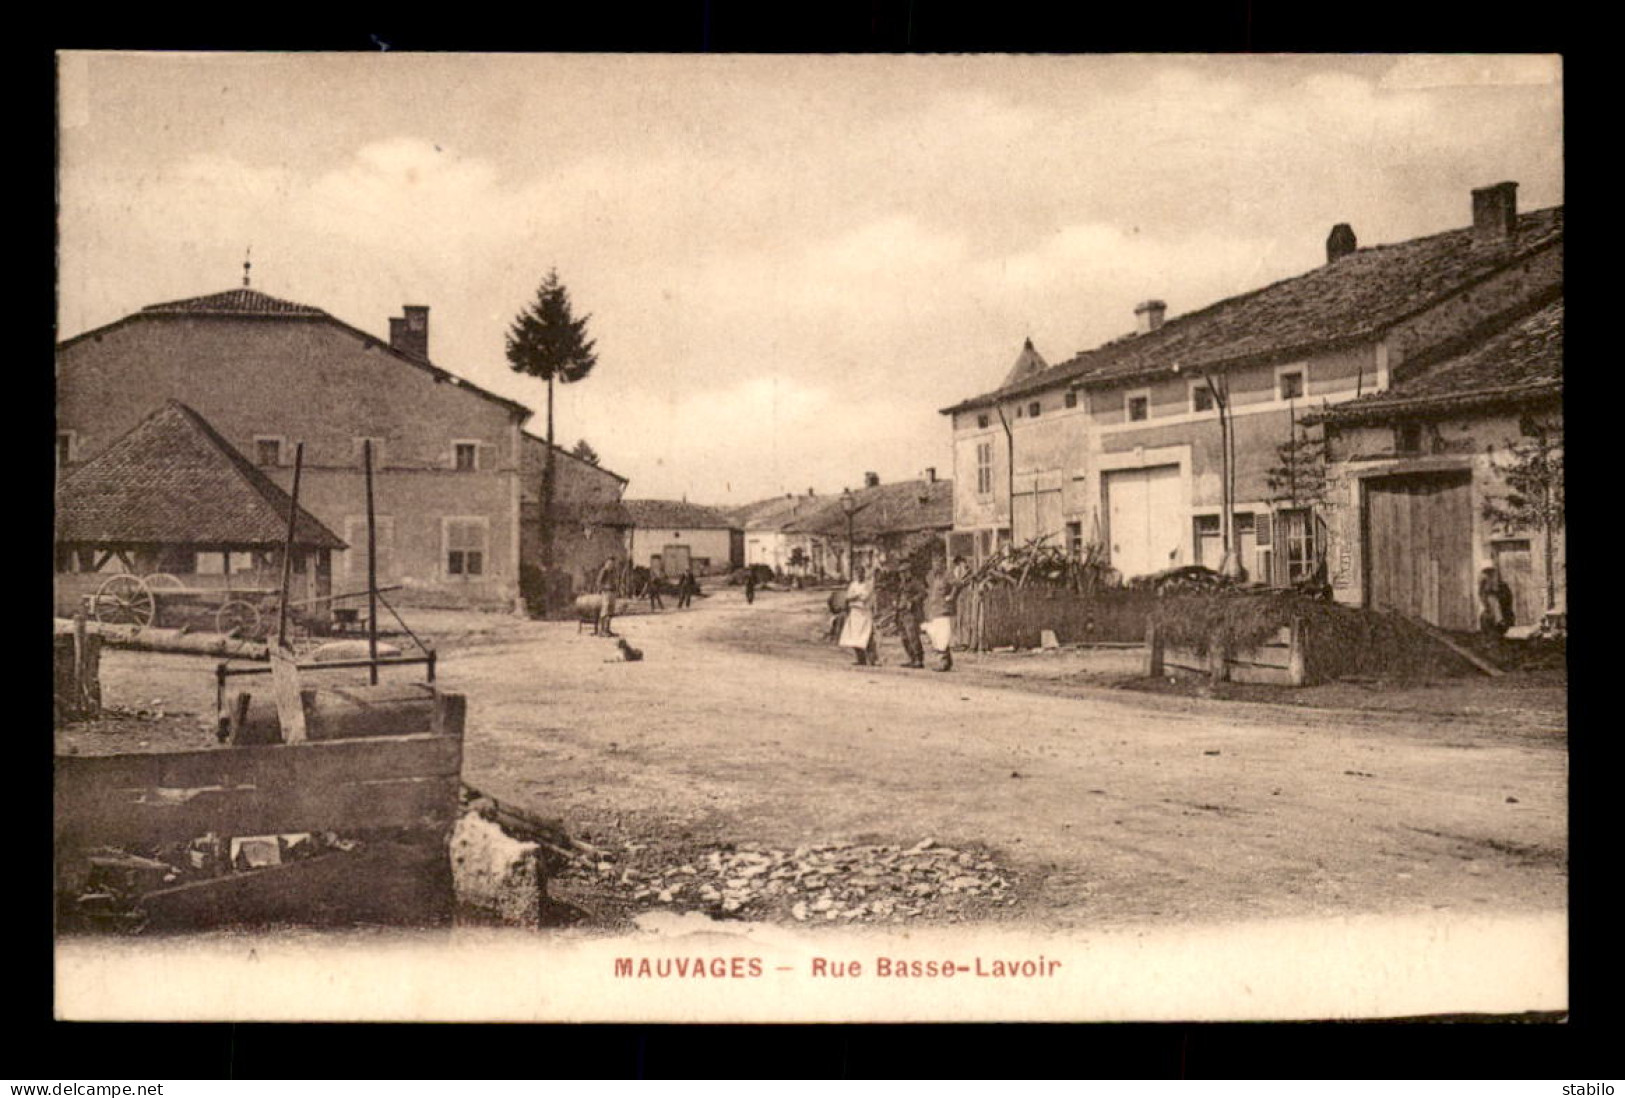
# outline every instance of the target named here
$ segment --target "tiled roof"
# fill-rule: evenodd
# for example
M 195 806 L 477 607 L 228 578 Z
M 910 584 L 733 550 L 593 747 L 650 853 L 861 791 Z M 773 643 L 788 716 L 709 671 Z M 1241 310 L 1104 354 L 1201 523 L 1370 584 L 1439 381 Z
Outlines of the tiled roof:
M 145 313 L 188 314 L 200 313 L 242 315 L 327 317 L 327 313 L 314 307 L 282 300 L 248 288 L 238 288 L 220 293 L 145 306 L 141 311 Z
M 1073 381 L 1086 386 L 1109 384 L 1171 369 L 1215 368 L 1246 360 L 1283 356 L 1375 336 L 1379 331 L 1486 277 L 1563 239 L 1563 207 L 1555 207 L 1520 215 L 1515 232 L 1504 242 L 1487 244 L 1476 241 L 1473 228 L 1453 230 L 1396 244 L 1365 248 L 1303 274 L 1168 320 L 1153 332 L 1124 336 L 1044 370 L 943 410 L 949 414 Z
M 1560 298 L 1505 326 L 1465 352 L 1422 367 L 1395 380 L 1390 389 L 1329 408 L 1317 416 L 1321 421 L 1340 424 L 1386 419 L 1398 414 L 1524 402 L 1562 394 L 1564 304 Z
M 150 305 L 111 323 L 77 334 L 58 343 L 59 352 L 89 338 L 96 337 L 132 322 L 152 318 L 189 317 L 231 318 L 260 317 L 288 320 L 319 319 L 346 332 L 367 346 L 379 346 L 402 361 L 428 373 L 436 379 L 472 393 L 517 413 L 522 424 L 534 414 L 527 406 L 486 389 L 424 359 L 391 346 L 388 341 L 357 328 L 316 307 L 285 301 L 248 288 L 241 287 L 215 294 Z
M 636 527 L 646 529 L 666 528 L 674 530 L 715 528 L 738 529 L 740 525 L 718 510 L 710 507 L 679 501 L 644 499 L 632 499 L 623 501 Z
M 725 513 L 738 525 L 747 530 L 783 530 L 793 523 L 806 520 L 833 506 L 838 507 L 838 500 L 827 496 L 798 495 L 776 497 L 729 509 Z
M 196 412 L 172 399 L 98 455 L 65 473 L 58 486 L 56 500 L 56 540 L 70 543 L 270 546 L 285 543 L 291 497 L 232 447 Z M 295 542 L 304 547 L 342 549 L 347 544 L 301 506 L 296 521 Z
M 855 538 L 863 538 L 925 530 L 950 528 L 953 524 L 953 482 L 949 480 L 912 480 L 862 489 L 851 493 L 858 508 L 853 514 L 852 531 Z M 835 504 L 804 520 L 789 524 L 785 529 L 794 532 L 844 536 L 847 530 L 845 509 L 838 498 Z

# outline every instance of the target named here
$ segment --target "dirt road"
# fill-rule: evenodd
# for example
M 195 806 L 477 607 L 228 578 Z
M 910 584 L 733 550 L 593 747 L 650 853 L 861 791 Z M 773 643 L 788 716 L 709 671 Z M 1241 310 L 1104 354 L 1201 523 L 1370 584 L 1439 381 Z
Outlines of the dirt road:
M 1160 916 L 1200 920 L 1406 911 L 1561 911 L 1566 903 L 1566 736 L 1541 723 L 1332 711 L 1072 688 L 1069 696 L 1021 687 L 985 664 L 949 673 L 852 667 L 845 652 L 817 643 L 825 620 L 818 595 L 767 593 L 752 606 L 723 588 L 688 611 L 620 618 L 616 627 L 646 654 L 640 663 L 611 662 L 613 643 L 556 623 L 513 623 L 444 658 L 441 679 L 471 695 L 465 778 L 482 790 L 554 817 L 607 846 L 632 841 L 672 854 L 710 844 L 757 843 L 787 848 L 836 841 L 909 845 L 923 839 L 985 851 L 1015 875 L 1018 902 L 967 917 L 1029 921 L 1056 928 L 1126 924 Z

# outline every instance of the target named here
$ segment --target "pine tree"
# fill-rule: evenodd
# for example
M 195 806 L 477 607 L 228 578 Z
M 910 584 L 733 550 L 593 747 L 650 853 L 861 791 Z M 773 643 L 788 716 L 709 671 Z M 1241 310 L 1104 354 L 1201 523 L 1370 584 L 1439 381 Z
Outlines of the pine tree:
M 596 451 L 585 439 L 580 439 L 572 450 L 572 456 L 595 467 L 600 464 L 600 457 Z
M 555 487 L 554 382 L 574 383 L 588 376 L 596 365 L 595 342 L 587 337 L 586 325 L 591 315 L 574 318 L 568 291 L 559 279 L 556 269 L 551 269 L 538 290 L 534 301 L 515 318 L 506 336 L 506 356 L 514 371 L 547 381 L 547 447 L 544 470 L 541 513 L 542 531 L 542 567 L 550 571 L 553 565 L 553 507 Z
M 1547 609 L 1556 605 L 1555 539 L 1565 526 L 1565 505 L 1562 425 L 1526 415 L 1520 419 L 1521 440 L 1506 447 L 1507 460 L 1497 460 L 1492 449 L 1492 462 L 1507 488 L 1505 495 L 1487 495 L 1483 505 L 1483 517 L 1501 532 L 1514 533 L 1533 530 L 1542 537 L 1545 568 Z

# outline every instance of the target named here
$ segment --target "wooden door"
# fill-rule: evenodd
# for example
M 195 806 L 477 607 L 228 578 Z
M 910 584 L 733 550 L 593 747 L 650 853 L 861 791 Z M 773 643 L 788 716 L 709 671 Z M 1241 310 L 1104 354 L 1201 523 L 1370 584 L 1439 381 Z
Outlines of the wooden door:
M 1471 474 L 1450 472 L 1377 478 L 1367 481 L 1364 498 L 1366 597 L 1368 606 L 1386 607 L 1412 614 L 1446 630 L 1469 631 L 1477 629 L 1476 595 L 1472 557 Z
M 1502 580 L 1510 587 L 1513 595 L 1513 624 L 1523 626 L 1538 625 L 1544 614 L 1544 591 L 1537 582 L 1530 538 L 1497 540 L 1491 544 L 1493 560 Z
M 1108 532 L 1111 565 L 1126 578 L 1162 571 L 1176 562 L 1185 537 L 1185 520 L 1180 498 L 1179 466 L 1170 465 L 1144 469 L 1115 471 L 1104 475 L 1107 500 Z

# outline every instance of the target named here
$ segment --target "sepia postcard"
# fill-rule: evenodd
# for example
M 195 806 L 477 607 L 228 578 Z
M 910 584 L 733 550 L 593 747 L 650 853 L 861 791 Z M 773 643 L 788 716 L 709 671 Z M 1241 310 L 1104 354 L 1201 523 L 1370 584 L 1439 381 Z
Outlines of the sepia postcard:
M 370 54 L 61 52 L 59 56 L 54 641 L 55 1016 L 67 1020 L 1046 1021 L 1343 1019 L 1515 1014 L 1560 1021 L 1568 1011 L 1568 760 L 1563 448 L 1563 72 L 1556 56 Z

